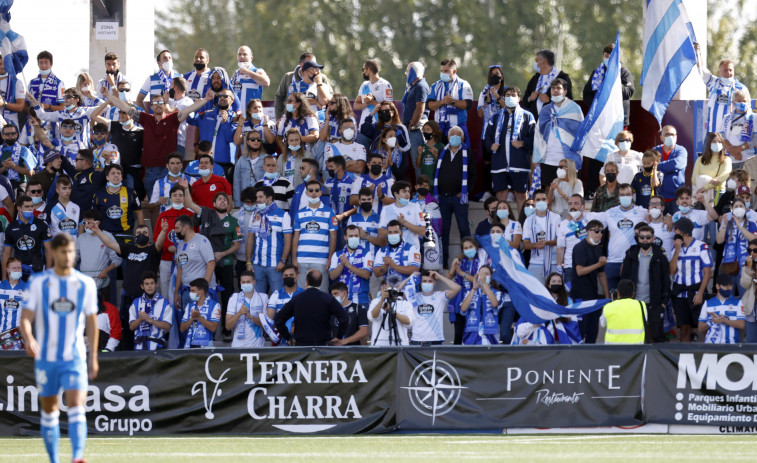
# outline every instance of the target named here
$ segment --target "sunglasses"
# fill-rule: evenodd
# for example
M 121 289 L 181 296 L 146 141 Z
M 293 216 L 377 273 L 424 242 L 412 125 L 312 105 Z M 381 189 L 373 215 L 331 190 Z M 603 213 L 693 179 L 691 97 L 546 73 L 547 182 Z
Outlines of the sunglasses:
M 602 233 L 604 229 L 602 228 L 594 228 L 589 230 L 589 231 L 595 233 Z
M 118 91 L 120 92 L 127 92 L 127 93 L 131 91 L 131 88 L 123 88 Z
M 314 193 L 322 191 L 319 189 L 307 189 L 308 193 Z
M 638 236 L 639 240 L 652 240 L 653 238 L 653 236 L 649 235 L 640 235 Z
M 42 190 L 27 190 L 27 193 L 30 194 L 42 194 Z
M 228 95 L 223 94 L 218 96 L 219 99 L 230 99 L 231 97 L 232 96 Z
M 152 102 L 153 105 L 165 105 L 165 101 L 159 100 L 157 101 Z
M 751 248 L 750 247 L 749 252 L 752 254 L 757 254 L 757 248 Z
M 260 138 L 248 138 L 247 141 L 250 142 L 260 142 L 263 140 Z
M 64 98 L 64 100 L 75 99 L 76 99 L 76 97 L 72 95 L 65 95 Z
M 61 125 L 61 128 L 66 129 L 75 129 L 76 127 L 75 125 L 65 124 Z

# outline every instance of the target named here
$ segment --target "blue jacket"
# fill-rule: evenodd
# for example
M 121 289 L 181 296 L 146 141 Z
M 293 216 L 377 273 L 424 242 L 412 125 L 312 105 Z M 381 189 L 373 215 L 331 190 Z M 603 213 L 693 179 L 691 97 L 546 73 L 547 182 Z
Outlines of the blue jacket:
M 685 173 L 688 161 L 688 152 L 682 145 L 676 145 L 670 154 L 667 161 L 661 161 L 656 169 L 664 174 L 661 190 L 661 195 L 666 199 L 675 199 L 675 193 L 678 188 L 685 185 Z M 654 149 L 659 152 L 662 160 L 662 153 L 663 145 L 657 145 Z

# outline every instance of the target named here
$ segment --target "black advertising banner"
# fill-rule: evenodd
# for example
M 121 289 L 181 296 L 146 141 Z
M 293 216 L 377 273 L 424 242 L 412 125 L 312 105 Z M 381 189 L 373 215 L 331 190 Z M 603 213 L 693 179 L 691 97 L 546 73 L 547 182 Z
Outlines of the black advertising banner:
M 93 435 L 166 435 L 186 433 L 257 434 L 312 433 L 349 434 L 390 431 L 395 422 L 396 352 L 376 349 L 325 349 L 287 348 L 252 350 L 222 349 L 213 350 L 167 351 L 156 353 L 118 353 L 100 356 L 100 375 L 89 387 L 86 407 L 89 430 Z M 39 433 L 39 405 L 33 379 L 33 360 L 20 354 L 3 354 L 0 361 L 0 435 L 26 435 Z M 62 427 L 66 427 L 66 413 L 61 413 Z
M 642 378 L 646 348 L 637 346 L 609 346 L 598 348 L 593 346 L 525 347 L 504 350 L 498 348 L 432 349 L 406 349 L 400 353 L 398 369 L 399 390 L 397 423 L 401 429 L 481 429 L 547 426 L 551 427 L 616 426 L 642 424 L 641 400 Z
M 754 426 L 757 422 L 757 345 L 753 345 L 675 345 L 665 346 L 650 352 L 646 375 L 646 390 L 644 405 L 647 421 L 666 424 L 734 426 Z

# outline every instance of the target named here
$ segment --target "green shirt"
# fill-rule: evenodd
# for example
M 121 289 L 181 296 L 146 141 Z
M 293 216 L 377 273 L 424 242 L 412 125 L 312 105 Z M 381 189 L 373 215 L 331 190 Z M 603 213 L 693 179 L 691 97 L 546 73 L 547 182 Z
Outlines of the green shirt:
M 420 173 L 429 177 L 430 181 L 430 186 L 433 187 L 438 156 L 444 148 L 444 144 L 438 143 L 432 146 L 436 149 L 436 156 L 430 151 L 430 146 L 425 143 L 421 145 L 423 150 L 421 157 L 421 162 Z
M 232 246 L 234 242 L 242 241 L 242 235 L 240 229 L 238 220 L 229 214 L 225 218 L 221 219 L 221 223 L 222 223 L 226 232 L 224 240 L 224 249 L 228 249 Z M 234 252 L 224 257 L 218 264 L 222 266 L 232 265 L 234 262 Z

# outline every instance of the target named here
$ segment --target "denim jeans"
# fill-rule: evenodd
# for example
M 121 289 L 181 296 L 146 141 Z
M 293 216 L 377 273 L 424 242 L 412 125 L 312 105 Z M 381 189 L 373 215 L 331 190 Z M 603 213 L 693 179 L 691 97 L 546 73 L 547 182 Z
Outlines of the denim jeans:
M 272 266 L 265 266 L 253 264 L 253 268 L 255 275 L 255 291 L 260 293 L 271 294 L 283 287 L 283 278 L 281 272 L 276 271 L 276 268 Z M 326 279 L 329 275 L 325 275 Z
M 144 181 L 144 185 L 148 198 L 152 195 L 153 188 L 155 182 L 164 177 L 168 174 L 167 168 L 163 167 L 146 167 L 145 170 Z
M 418 152 L 417 154 L 418 147 L 422 145 L 425 141 L 421 130 L 409 130 L 411 149 L 410 153 L 411 157 L 412 165 L 415 170 L 416 174 L 416 179 L 420 173 L 420 168 L 417 167 L 417 160 Z M 433 182 L 433 178 L 430 180 Z
M 620 276 L 622 264 L 622 263 L 607 263 L 604 268 L 607 280 L 608 286 L 608 291 L 613 291 L 611 290 L 616 289 L 620 280 Z M 609 297 L 609 295 L 605 295 L 605 297 Z
M 499 313 L 500 323 L 500 343 L 508 345 L 512 342 L 513 330 L 512 325 L 514 321 L 516 312 L 514 305 L 511 301 L 508 301 L 503 303 Z
M 462 204 L 458 195 L 440 195 L 439 200 L 439 206 L 442 219 L 442 237 L 443 259 L 444 267 L 447 267 L 449 262 L 449 242 L 452 217 L 454 215 L 458 226 L 460 238 L 470 236 L 470 230 L 468 220 L 468 204 Z

